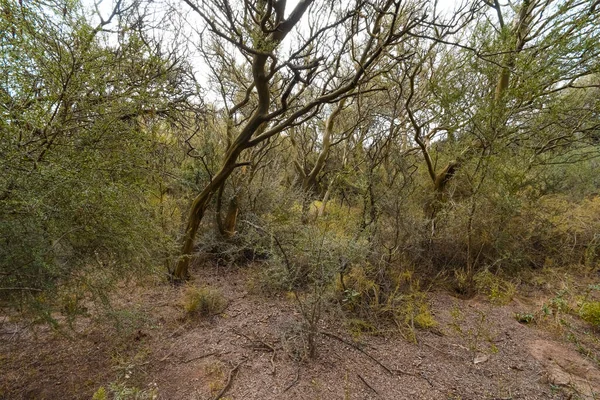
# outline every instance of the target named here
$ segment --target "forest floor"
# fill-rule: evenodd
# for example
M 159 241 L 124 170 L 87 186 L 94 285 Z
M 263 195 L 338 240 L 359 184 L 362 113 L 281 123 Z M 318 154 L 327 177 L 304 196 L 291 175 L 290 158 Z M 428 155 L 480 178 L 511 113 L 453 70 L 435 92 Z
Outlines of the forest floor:
M 210 267 L 194 273 L 192 285 L 217 287 L 228 301 L 223 313 L 203 318 L 186 314 L 182 304 L 186 288 L 163 283 L 120 288 L 114 312 L 121 324 L 118 330 L 113 323 L 78 320 L 73 329 L 59 332 L 43 326 L 27 326 L 10 317 L 0 318 L 0 399 L 274 399 L 600 399 L 600 332 L 570 313 L 548 315 L 540 311 L 557 302 L 556 291 L 536 289 L 526 293 L 522 290 L 506 305 L 494 305 L 485 295 L 463 300 L 443 291 L 426 293 L 436 324 L 434 329 L 414 331 L 414 341 L 394 330 L 370 334 L 353 332 L 339 312 L 328 311 L 322 316 L 317 337 L 317 355 L 313 360 L 306 356 L 302 315 L 293 296 L 256 294 L 248 286 L 249 270 Z M 586 285 L 598 276 L 587 277 Z M 564 291 L 558 294 L 562 302 Z M 561 279 L 558 273 L 552 279 Z

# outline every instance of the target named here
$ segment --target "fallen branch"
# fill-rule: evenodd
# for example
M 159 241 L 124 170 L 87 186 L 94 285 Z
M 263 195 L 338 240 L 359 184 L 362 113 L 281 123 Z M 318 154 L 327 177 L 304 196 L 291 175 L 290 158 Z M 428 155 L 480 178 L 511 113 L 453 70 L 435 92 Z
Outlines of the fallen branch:
M 245 334 L 234 329 L 232 329 L 232 332 L 237 335 L 245 338 L 252 343 L 253 347 L 251 348 L 254 350 L 260 350 L 274 352 L 276 351 L 274 346 L 260 339 L 254 338 L 251 337 Z
M 274 361 L 276 354 L 275 350 L 273 348 L 272 354 L 270 360 L 272 369 L 271 374 L 274 375 L 275 375 L 276 370 Z
M 373 356 L 355 344 L 340 337 L 334 334 L 322 331 L 320 331 L 321 334 L 327 337 L 335 339 L 357 350 L 363 354 L 368 357 L 381 367 L 387 372 L 391 375 L 394 375 L 393 371 Z M 397 372 L 406 373 L 403 371 L 399 371 Z M 405 374 L 413 375 L 409 373 Z
M 334 334 L 322 331 L 319 331 L 323 335 L 335 339 L 347 345 L 352 347 L 360 352 L 369 358 L 391 375 L 400 374 L 416 377 L 426 380 L 433 388 L 433 384 L 428 379 L 420 374 L 412 373 L 404 370 L 398 369 L 391 369 L 386 366 L 381 362 L 373 356 L 355 344 L 340 337 Z
M 213 400 L 218 400 L 222 398 L 222 397 L 230 387 L 233 381 L 233 379 L 239 368 L 245 361 L 246 360 L 243 360 L 239 363 L 229 371 L 228 379 L 226 384 Z
M 267 351 L 272 353 L 270 360 L 271 366 L 271 375 L 275 375 L 276 370 L 274 361 L 276 354 L 276 348 L 272 345 L 260 339 L 256 339 L 234 329 L 233 328 L 232 332 L 237 335 L 245 338 L 251 342 L 253 346 L 251 350 L 260 351 Z
M 42 292 L 42 289 L 37 288 L 25 287 L 1 287 L 0 290 L 3 291 L 27 291 Z

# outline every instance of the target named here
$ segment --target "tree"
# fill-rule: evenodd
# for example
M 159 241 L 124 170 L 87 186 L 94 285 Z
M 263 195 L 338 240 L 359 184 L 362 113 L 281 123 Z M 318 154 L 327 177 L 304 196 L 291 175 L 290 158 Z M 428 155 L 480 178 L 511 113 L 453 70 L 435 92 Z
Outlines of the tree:
M 242 152 L 257 145 L 289 128 L 303 123 L 316 115 L 323 105 L 337 102 L 354 94 L 379 72 L 373 67 L 384 62 L 393 63 L 411 55 L 407 52 L 395 53 L 390 58 L 387 50 L 407 39 L 407 33 L 422 27 L 426 18 L 426 7 L 397 1 L 356 1 L 351 8 L 340 2 L 318 2 L 311 0 L 301 0 L 286 18 L 286 0 L 235 3 L 225 0 L 200 1 L 185 0 L 191 9 L 201 18 L 216 45 L 219 63 L 236 63 L 238 58 L 244 60 L 244 64 L 251 72 L 251 81 L 223 101 L 235 133 L 223 159 L 219 170 L 192 203 L 181 250 L 182 255 L 174 270 L 174 278 L 186 279 L 197 230 L 211 198 L 240 164 L 238 160 Z M 302 19 L 308 22 L 305 30 L 299 24 Z M 227 57 L 226 49 L 231 49 L 233 56 Z M 240 101 L 237 93 L 243 93 Z M 289 43 L 289 50 L 284 47 Z
M 186 110 L 198 108 L 190 101 L 196 88 L 188 67 L 175 53 L 166 54 L 142 32 L 143 20 L 129 21 L 135 8 L 120 1 L 94 26 L 79 2 L 57 0 L 48 2 L 1 2 L 3 17 L 0 21 L 0 65 L 3 71 L 0 86 L 0 191 L 0 289 L 2 294 L 19 301 L 41 291 L 94 277 L 105 277 L 113 273 L 120 276 L 128 273 L 127 269 L 141 266 L 148 249 L 163 239 L 153 217 L 155 210 L 150 206 L 148 189 L 157 171 L 152 168 L 152 159 L 166 142 L 161 135 L 161 124 L 174 124 L 184 119 Z M 114 28 L 121 33 L 109 42 L 107 30 Z M 93 267 L 93 273 L 83 273 Z

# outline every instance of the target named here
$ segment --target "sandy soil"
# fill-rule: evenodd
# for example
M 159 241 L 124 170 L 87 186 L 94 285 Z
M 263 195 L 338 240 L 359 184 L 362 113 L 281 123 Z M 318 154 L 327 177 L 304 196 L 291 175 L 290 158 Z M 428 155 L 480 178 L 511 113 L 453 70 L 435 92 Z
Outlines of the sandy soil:
M 187 318 L 181 304 L 183 288 L 163 285 L 122 289 L 119 301 L 123 320 L 129 322 L 118 331 L 109 325 L 80 321 L 68 337 L 43 327 L 28 327 L 4 317 L 0 326 L 0 399 L 90 399 L 100 386 L 118 388 L 124 393 L 138 387 L 137 398 L 182 399 L 214 399 L 221 395 L 224 399 L 600 399 L 600 372 L 597 360 L 600 356 L 599 333 L 580 321 L 570 321 L 574 333 L 580 332 L 587 342 L 565 340 L 565 330 L 547 329 L 553 325 L 518 323 L 515 312 L 534 312 L 539 309 L 539 301 L 523 297 L 504 306 L 491 305 L 483 296 L 462 300 L 442 292 L 429 294 L 429 299 L 438 325 L 436 329 L 416 332 L 416 344 L 391 331 L 385 334 L 352 336 L 338 313 L 332 312 L 323 317 L 317 339 L 318 355 L 314 360 L 306 357 L 302 318 L 294 301 L 283 296 L 268 297 L 248 292 L 245 273 L 238 270 L 206 269 L 194 276 L 194 284 L 219 288 L 229 303 L 222 314 L 207 318 Z

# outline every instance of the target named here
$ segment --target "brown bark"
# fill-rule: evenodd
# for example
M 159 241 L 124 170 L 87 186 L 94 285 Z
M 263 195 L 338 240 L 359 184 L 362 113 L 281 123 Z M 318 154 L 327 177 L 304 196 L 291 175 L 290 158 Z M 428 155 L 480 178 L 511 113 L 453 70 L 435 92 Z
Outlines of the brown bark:
M 342 99 L 337 106 L 326 120 L 323 138 L 322 148 L 312 169 L 307 174 L 297 161 L 295 161 L 296 170 L 300 175 L 302 184 L 301 188 L 305 196 L 302 205 L 301 221 L 304 225 L 309 222 L 309 215 L 312 202 L 312 194 L 318 190 L 318 183 L 317 178 L 323 169 L 330 152 L 334 130 L 334 124 L 345 104 L 345 99 Z M 317 209 L 317 215 L 319 214 Z
M 447 183 L 449 182 L 456 172 L 456 170 L 460 167 L 460 163 L 456 161 L 451 161 L 443 170 L 436 174 L 434 182 L 434 188 L 436 193 L 440 196 L 440 201 L 445 193 Z
M 189 266 L 194 245 L 195 238 L 200 224 L 207 208 L 209 202 L 213 195 L 235 169 L 235 164 L 236 154 L 235 158 L 229 158 L 221 170 L 194 200 L 190 209 L 181 251 L 181 255 L 173 272 L 173 277 L 178 280 L 186 280 L 189 276 Z
M 224 221 L 222 217 L 222 199 L 224 191 L 224 184 L 219 190 L 217 195 L 216 216 L 217 225 L 220 235 L 228 240 L 234 236 L 238 213 L 239 209 L 238 196 L 237 194 L 231 197 L 228 203 L 227 210 Z

